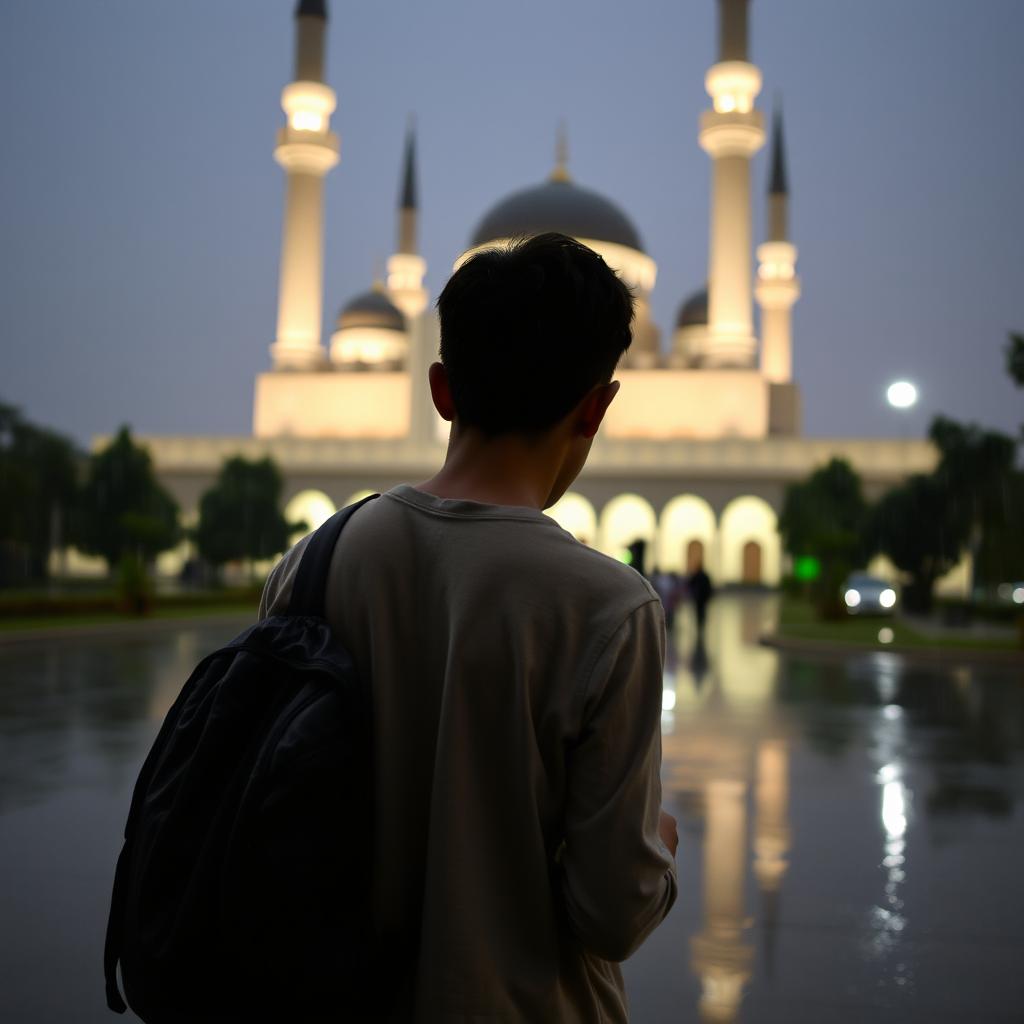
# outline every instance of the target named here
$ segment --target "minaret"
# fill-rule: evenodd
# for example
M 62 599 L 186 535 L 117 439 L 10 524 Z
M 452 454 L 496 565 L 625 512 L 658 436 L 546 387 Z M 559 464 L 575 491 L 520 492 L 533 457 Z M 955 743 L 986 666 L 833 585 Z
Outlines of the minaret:
M 329 128 L 329 119 L 336 106 L 335 92 L 324 83 L 324 56 L 327 16 L 325 0 L 299 0 L 296 10 L 296 43 L 295 80 L 283 89 L 281 102 L 288 121 L 279 131 L 274 156 L 287 175 L 281 259 L 276 340 L 271 347 L 274 369 L 309 370 L 324 366 L 325 354 L 321 344 L 323 269 L 323 177 L 339 161 L 339 139 Z
M 752 266 L 750 160 L 765 142 L 762 117 L 753 105 L 762 83 L 760 70 L 748 61 L 748 0 L 719 0 L 720 14 L 719 60 L 705 75 L 705 87 L 714 105 L 701 116 L 700 144 L 713 160 L 711 199 L 709 266 L 709 324 L 702 362 L 704 366 L 753 368 L 756 350 L 752 316 Z
M 757 248 L 757 256 L 759 263 L 756 287 L 756 297 L 762 311 L 762 335 L 761 368 L 767 379 L 774 384 L 788 384 L 792 377 L 791 308 L 800 295 L 800 283 L 795 271 L 797 248 L 789 241 L 788 220 L 788 187 L 781 106 L 777 107 L 773 119 L 771 165 L 768 192 L 768 240 Z
M 422 283 L 427 264 L 418 251 L 418 211 L 414 128 L 411 120 L 406 134 L 399 200 L 398 244 L 396 253 L 390 257 L 387 263 L 387 288 L 392 300 L 408 319 L 415 319 L 428 305 L 428 294 Z

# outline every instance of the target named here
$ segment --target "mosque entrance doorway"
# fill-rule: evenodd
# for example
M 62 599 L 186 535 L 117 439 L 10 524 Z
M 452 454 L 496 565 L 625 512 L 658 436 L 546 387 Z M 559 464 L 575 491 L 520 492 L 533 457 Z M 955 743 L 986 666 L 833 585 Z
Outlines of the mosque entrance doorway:
M 694 574 L 704 563 L 704 543 L 700 540 L 694 539 L 689 542 L 686 548 L 685 566 L 687 574 Z
M 755 541 L 749 541 L 744 544 L 742 554 L 742 580 L 745 585 L 759 585 L 762 581 L 762 552 L 761 545 Z

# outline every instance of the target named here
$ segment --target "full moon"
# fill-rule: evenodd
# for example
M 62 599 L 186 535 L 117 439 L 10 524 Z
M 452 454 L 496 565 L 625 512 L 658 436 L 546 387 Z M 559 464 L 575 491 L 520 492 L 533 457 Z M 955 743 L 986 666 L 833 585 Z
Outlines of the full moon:
M 890 405 L 896 408 L 909 408 L 917 402 L 918 394 L 916 386 L 908 381 L 896 381 L 887 388 L 887 399 Z

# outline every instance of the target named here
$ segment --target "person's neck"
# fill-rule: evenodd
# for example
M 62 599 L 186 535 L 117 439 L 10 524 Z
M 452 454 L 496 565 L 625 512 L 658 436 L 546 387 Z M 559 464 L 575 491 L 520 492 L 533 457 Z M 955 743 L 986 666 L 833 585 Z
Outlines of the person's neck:
M 561 459 L 554 443 L 543 440 L 534 443 L 512 434 L 491 438 L 476 431 L 453 432 L 443 466 L 435 476 L 415 486 L 420 490 L 438 497 L 468 500 L 489 504 L 527 507 L 543 510 L 551 494 L 561 466 Z

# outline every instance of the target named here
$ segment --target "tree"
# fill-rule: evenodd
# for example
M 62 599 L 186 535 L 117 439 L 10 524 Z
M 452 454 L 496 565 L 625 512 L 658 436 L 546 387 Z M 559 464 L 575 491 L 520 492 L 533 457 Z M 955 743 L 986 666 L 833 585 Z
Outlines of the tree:
M 976 553 L 975 576 L 980 582 L 993 586 L 1007 582 L 1024 580 L 1024 474 L 1019 471 L 1014 471 L 1006 476 L 1001 487 L 1001 496 L 998 518 L 988 523 Z
M 943 490 L 943 516 L 950 532 L 962 534 L 970 551 L 977 575 L 980 554 L 992 532 L 1011 524 L 1007 519 L 1009 513 L 1007 483 L 1014 471 L 1016 444 L 1011 437 L 970 424 L 961 424 L 944 417 L 934 419 L 929 435 L 941 454 L 935 473 L 936 481 Z
M 1024 473 L 1016 471 L 1006 476 L 1002 490 L 1002 522 L 994 525 L 983 538 L 978 557 L 979 576 L 992 583 L 1024 578 L 1024 531 L 1020 528 L 1024 520 Z M 1006 350 L 1006 366 L 1008 374 L 1018 387 L 1024 388 L 1024 333 L 1010 333 Z M 1024 436 L 1024 426 L 1020 430 Z
M 62 546 L 65 527 L 76 499 L 78 465 L 81 457 L 72 442 L 64 436 L 26 421 L 16 408 L 0 403 L 0 582 L 46 578 L 51 548 Z
M 787 487 L 779 522 L 779 528 L 786 551 L 796 559 L 812 559 L 821 567 L 817 578 L 811 582 L 812 594 L 821 613 L 828 618 L 842 615 L 839 592 L 846 575 L 865 561 L 868 553 L 864 540 L 867 507 L 862 493 L 860 478 L 847 462 L 834 457 L 827 465 L 815 471 L 805 480 Z
M 225 461 L 215 485 L 201 497 L 199 521 L 195 536 L 200 555 L 213 565 L 220 566 L 229 561 L 247 559 L 252 560 L 269 558 L 287 550 L 290 534 L 304 527 L 303 523 L 289 523 L 279 509 L 283 485 L 280 473 L 270 457 L 252 462 L 238 456 Z
M 1007 371 L 1018 387 L 1024 387 L 1024 334 L 1016 333 L 1010 333 L 1006 350 L 1006 363 Z
M 908 609 L 922 611 L 930 610 L 935 581 L 953 568 L 959 560 L 967 539 L 967 526 L 963 516 L 947 514 L 948 487 L 938 474 L 915 474 L 901 485 L 889 491 L 872 510 L 868 529 L 872 547 L 885 553 L 898 568 L 910 575 L 912 583 L 903 590 L 904 604 Z
M 156 479 L 148 451 L 134 443 L 128 427 L 124 425 L 106 448 L 90 457 L 77 511 L 74 535 L 77 543 L 85 552 L 102 556 L 113 571 L 125 558 L 143 563 L 176 544 L 180 536 L 177 505 Z

